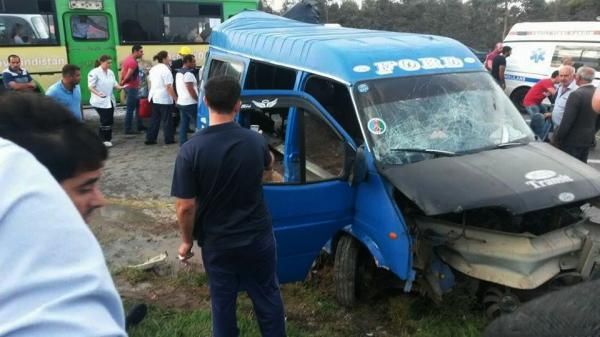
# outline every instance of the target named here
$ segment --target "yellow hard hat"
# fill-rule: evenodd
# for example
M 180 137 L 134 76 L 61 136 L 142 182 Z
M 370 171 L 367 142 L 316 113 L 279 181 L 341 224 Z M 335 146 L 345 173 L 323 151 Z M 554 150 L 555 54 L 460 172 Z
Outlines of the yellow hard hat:
M 192 53 L 192 51 L 190 47 L 184 46 L 183 48 L 182 46 L 178 52 L 179 55 L 191 55 Z

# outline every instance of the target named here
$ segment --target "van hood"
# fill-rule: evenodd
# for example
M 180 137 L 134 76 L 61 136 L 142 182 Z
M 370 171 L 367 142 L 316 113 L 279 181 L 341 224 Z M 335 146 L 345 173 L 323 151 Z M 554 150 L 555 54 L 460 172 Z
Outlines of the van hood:
M 381 169 L 382 174 L 399 190 L 430 216 L 488 207 L 501 207 L 516 215 L 600 196 L 600 172 L 553 147 L 545 143 L 533 142 L 526 145 L 485 151 L 473 154 L 453 157 L 443 157 L 400 166 L 392 166 Z

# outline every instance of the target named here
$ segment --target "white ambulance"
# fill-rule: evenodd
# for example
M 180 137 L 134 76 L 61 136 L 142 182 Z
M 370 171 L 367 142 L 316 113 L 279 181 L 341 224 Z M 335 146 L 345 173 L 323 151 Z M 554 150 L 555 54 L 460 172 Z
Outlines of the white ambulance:
M 507 59 L 507 64 L 505 73 L 506 87 L 506 92 L 517 107 L 523 111 L 522 101 L 528 90 L 539 80 L 550 76 L 561 64 L 561 60 L 565 57 L 571 57 L 576 68 L 583 65 L 597 69 L 596 79 L 600 78 L 600 26 L 600 22 L 539 22 L 531 23 L 527 22 L 515 24 L 504 40 L 504 45 L 512 47 L 512 54 Z

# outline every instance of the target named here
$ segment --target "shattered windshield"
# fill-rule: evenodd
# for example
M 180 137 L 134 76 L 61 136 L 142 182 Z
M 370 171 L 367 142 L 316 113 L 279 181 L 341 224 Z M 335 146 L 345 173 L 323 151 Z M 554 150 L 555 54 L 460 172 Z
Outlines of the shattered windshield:
M 506 95 L 486 72 L 471 72 L 373 80 L 356 83 L 354 93 L 359 107 L 360 117 L 377 160 L 386 164 L 404 164 L 444 156 L 451 156 L 527 143 L 533 139 L 533 135 L 523 119 Z

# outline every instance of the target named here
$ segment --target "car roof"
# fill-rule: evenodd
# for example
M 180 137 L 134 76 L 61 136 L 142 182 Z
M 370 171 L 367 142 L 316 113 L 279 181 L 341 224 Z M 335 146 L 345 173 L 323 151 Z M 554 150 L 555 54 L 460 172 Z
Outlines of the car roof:
M 303 70 L 333 78 L 348 84 L 367 79 L 465 71 L 483 70 L 482 65 L 467 47 L 450 38 L 431 35 L 368 30 L 305 23 L 257 11 L 247 11 L 236 15 L 215 28 L 211 34 L 210 48 L 248 57 L 258 60 Z

